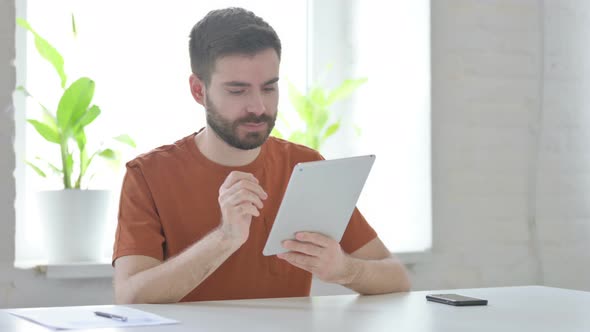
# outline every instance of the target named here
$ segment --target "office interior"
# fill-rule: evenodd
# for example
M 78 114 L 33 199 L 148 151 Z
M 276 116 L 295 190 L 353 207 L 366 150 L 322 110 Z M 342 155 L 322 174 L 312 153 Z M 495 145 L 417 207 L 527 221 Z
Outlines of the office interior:
M 583 0 L 489 0 L 433 0 L 429 2 L 430 62 L 430 124 L 431 246 L 425 250 L 398 255 L 405 261 L 414 290 L 423 290 L 538 285 L 590 291 L 590 147 L 590 97 L 590 49 L 587 38 L 590 27 L 590 3 Z M 0 4 L 1 37 L 0 68 L 0 230 L 0 308 L 98 304 L 113 303 L 112 278 L 103 274 L 104 266 L 77 278 L 74 271 L 64 277 L 49 277 L 46 267 L 15 267 L 17 182 L 15 171 L 18 162 L 15 144 L 17 111 L 14 100 L 17 72 L 15 65 L 17 39 L 15 21 L 20 0 L 2 0 Z M 349 294 L 346 289 L 318 284 L 313 289 L 314 295 Z M 351 6 L 354 1 L 329 1 L 337 12 L 341 6 Z M 386 30 L 382 37 L 384 43 L 396 43 L 387 39 Z M 391 91 L 389 98 L 405 92 Z M 382 22 L 382 29 L 387 30 L 390 22 Z

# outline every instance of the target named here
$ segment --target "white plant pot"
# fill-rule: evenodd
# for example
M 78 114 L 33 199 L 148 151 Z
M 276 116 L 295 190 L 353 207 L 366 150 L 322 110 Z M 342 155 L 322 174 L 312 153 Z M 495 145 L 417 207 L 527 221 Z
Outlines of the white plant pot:
M 51 264 L 59 264 L 77 262 L 97 262 L 103 260 L 104 245 L 108 222 L 111 199 L 111 191 L 103 190 L 82 190 L 70 189 L 55 191 L 43 191 L 38 193 L 39 218 L 44 229 L 47 260 Z

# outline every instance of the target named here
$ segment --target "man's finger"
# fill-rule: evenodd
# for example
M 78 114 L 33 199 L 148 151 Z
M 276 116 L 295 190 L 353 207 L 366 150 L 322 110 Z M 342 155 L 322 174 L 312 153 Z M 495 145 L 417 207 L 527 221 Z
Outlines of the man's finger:
M 308 242 L 325 248 L 326 247 L 330 246 L 331 243 L 336 241 L 326 236 L 319 233 L 309 232 L 299 232 L 295 234 L 295 236 L 296 240 L 304 242 Z
M 252 182 L 258 184 L 259 182 L 258 180 L 253 174 L 244 172 L 236 171 L 232 171 L 227 177 L 221 186 L 221 188 L 227 189 L 229 188 L 236 183 L 241 180 L 244 180 Z
M 311 243 L 306 243 L 298 241 L 291 240 L 287 240 L 282 243 L 283 247 L 291 251 L 303 253 L 307 255 L 317 257 L 322 255 L 324 248 Z
M 242 204 L 235 207 L 240 215 L 250 215 L 256 217 L 260 215 L 258 208 L 251 204 Z
M 220 188 L 220 196 L 224 196 L 231 195 L 243 189 L 250 191 L 255 194 L 262 199 L 266 199 L 268 196 L 262 187 L 256 183 L 246 180 L 241 179 L 229 188 Z
M 317 265 L 318 260 L 316 257 L 310 256 L 304 254 L 293 252 L 289 252 L 287 253 L 283 253 L 278 255 L 279 258 L 286 260 L 290 263 L 299 267 L 301 267 L 308 271 L 313 270 Z
M 238 205 L 244 203 L 249 203 L 253 204 L 259 209 L 263 208 L 263 204 L 260 198 L 252 192 L 243 189 L 238 192 L 228 197 L 228 203 L 229 203 L 233 205 Z

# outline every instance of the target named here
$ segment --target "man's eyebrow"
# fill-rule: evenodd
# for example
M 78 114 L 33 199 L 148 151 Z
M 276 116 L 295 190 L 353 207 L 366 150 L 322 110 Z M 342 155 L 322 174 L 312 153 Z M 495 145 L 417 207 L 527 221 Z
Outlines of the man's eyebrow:
M 275 83 L 279 81 L 279 78 L 277 77 L 274 78 L 269 80 L 264 83 L 263 86 L 270 85 Z
M 223 83 L 224 86 L 235 87 L 249 87 L 250 85 L 249 83 L 237 81 L 231 81 Z
M 249 83 L 244 82 L 240 81 L 230 81 L 223 83 L 224 86 L 231 87 L 248 87 L 252 85 Z M 269 80 L 263 83 L 262 86 L 270 85 L 275 83 L 278 82 L 279 78 L 277 77 L 274 78 Z

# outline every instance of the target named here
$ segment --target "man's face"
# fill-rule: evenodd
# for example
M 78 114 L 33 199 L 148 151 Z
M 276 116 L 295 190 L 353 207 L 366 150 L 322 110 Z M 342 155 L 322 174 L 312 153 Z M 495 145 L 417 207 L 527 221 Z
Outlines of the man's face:
M 279 59 L 274 49 L 267 49 L 252 56 L 242 55 L 230 55 L 218 59 L 211 77 L 211 81 L 206 90 L 205 104 L 208 125 L 218 136 L 231 146 L 243 150 L 248 150 L 256 148 L 262 145 L 268 137 L 274 126 L 277 114 L 278 98 L 278 85 Z

